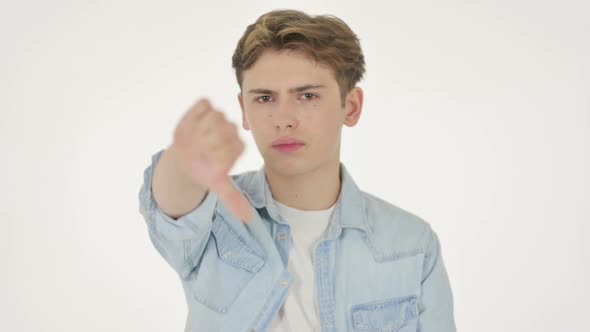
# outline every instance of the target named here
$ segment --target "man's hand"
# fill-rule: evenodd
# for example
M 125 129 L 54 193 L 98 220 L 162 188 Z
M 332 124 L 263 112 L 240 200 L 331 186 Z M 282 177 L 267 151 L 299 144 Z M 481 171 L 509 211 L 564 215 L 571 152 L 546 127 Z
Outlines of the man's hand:
M 196 183 L 216 194 L 235 216 L 247 223 L 252 219 L 250 205 L 246 198 L 234 186 L 229 176 L 229 172 L 236 161 L 243 152 L 245 147 L 237 132 L 237 126 L 233 123 L 228 121 L 223 113 L 213 108 L 207 99 L 201 99 L 185 113 L 175 129 L 173 143 L 171 147 L 178 167 L 181 171 Z

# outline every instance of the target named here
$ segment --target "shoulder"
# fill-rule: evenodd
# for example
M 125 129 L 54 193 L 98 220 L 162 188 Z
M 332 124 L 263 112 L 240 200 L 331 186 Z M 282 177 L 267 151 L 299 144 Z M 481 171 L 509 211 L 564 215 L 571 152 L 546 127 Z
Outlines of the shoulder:
M 424 253 L 427 249 L 433 231 L 429 222 L 417 215 L 372 194 L 362 191 L 362 196 L 364 201 L 367 225 L 368 227 L 368 235 L 374 248 L 385 255 L 396 255 L 403 256 Z

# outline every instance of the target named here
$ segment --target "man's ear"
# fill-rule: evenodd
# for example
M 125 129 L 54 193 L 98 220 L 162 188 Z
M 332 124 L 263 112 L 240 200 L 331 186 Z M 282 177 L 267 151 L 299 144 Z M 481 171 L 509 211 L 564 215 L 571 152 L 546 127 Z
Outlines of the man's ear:
M 362 112 L 364 94 L 362 89 L 359 87 L 355 87 L 349 91 L 345 99 L 345 113 L 344 124 L 350 127 L 355 126 L 359 120 Z
M 246 130 L 250 130 L 250 128 L 247 119 L 244 109 L 243 103 L 242 94 L 240 91 L 237 95 L 241 110 L 242 114 L 242 127 Z

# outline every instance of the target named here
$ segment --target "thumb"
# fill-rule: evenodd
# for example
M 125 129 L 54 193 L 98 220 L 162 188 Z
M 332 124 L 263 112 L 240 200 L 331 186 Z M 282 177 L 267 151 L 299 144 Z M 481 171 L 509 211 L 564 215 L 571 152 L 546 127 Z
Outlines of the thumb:
M 242 221 L 247 223 L 252 220 L 251 209 L 251 205 L 241 192 L 235 188 L 229 177 L 225 177 L 216 183 L 211 189 L 219 198 L 221 202 L 223 202 L 234 215 Z

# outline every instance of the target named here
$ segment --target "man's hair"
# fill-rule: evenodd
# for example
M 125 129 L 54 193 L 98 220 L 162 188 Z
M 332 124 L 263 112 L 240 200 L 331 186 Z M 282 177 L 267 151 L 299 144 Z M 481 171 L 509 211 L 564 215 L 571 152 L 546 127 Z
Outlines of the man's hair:
M 235 70 L 237 81 L 241 89 L 243 81 L 243 71 L 251 68 L 265 50 L 274 50 L 278 51 L 287 49 L 301 51 L 313 58 L 316 62 L 327 65 L 332 68 L 340 90 L 341 102 L 343 106 L 346 94 L 362 79 L 365 71 L 365 63 L 359 40 L 355 34 L 344 21 L 332 15 L 323 15 L 311 16 L 301 11 L 293 10 L 274 10 L 262 15 L 252 24 L 248 26 L 238 43 L 232 58 L 232 66 Z

